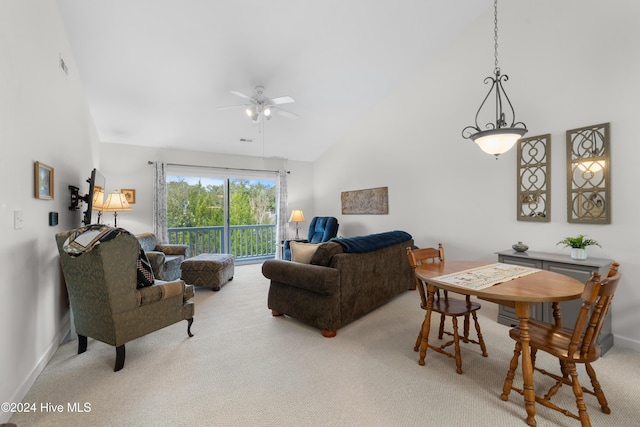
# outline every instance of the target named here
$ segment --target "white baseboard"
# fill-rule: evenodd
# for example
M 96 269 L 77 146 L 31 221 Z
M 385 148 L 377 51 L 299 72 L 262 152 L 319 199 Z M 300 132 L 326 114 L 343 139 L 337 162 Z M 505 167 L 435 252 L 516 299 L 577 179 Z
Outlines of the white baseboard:
M 614 335 L 614 346 L 629 349 L 640 353 L 640 341 L 635 340 L 624 337 L 618 335 Z
M 35 382 L 37 378 L 47 365 L 55 353 L 62 342 L 69 333 L 70 329 L 70 318 L 68 313 L 62 320 L 60 329 L 44 353 L 16 391 L 10 400 L 10 402 L 21 402 Z M 13 414 L 11 413 L 0 412 L 0 423 L 7 423 Z

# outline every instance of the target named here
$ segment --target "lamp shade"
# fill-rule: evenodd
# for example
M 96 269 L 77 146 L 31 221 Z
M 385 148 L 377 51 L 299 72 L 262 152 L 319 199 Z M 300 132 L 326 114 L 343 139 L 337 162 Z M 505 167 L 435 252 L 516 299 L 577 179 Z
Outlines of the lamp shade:
M 127 201 L 125 195 L 121 193 L 114 192 L 109 194 L 104 204 L 104 208 L 102 210 L 105 212 L 114 212 L 129 211 L 134 210 Z
M 526 133 L 526 129 L 512 128 L 504 128 L 480 132 L 472 136 L 471 139 L 486 153 L 496 155 L 502 154 L 510 150 L 518 140 L 520 138 Z
M 92 205 L 92 210 L 101 211 L 102 211 L 104 207 L 105 197 L 104 190 L 100 189 L 96 189 L 94 192 L 93 196 Z
M 293 210 L 290 217 L 289 222 L 301 222 L 305 221 L 304 215 L 302 210 Z

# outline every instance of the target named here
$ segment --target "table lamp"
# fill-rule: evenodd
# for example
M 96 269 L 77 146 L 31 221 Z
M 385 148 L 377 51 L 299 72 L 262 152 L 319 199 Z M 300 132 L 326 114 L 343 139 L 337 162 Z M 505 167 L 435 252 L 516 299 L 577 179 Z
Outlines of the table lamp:
M 295 222 L 296 224 L 296 234 L 295 239 L 299 239 L 299 222 L 304 222 L 305 220 L 302 210 L 293 210 L 290 217 L 289 222 Z
M 114 212 L 114 227 L 117 227 L 117 216 L 118 212 L 125 211 L 132 211 L 133 209 L 129 204 L 124 194 L 120 193 L 116 191 L 108 195 L 103 207 L 102 212 Z
M 98 217 L 97 224 L 100 224 L 101 216 L 105 206 L 105 194 L 103 188 L 96 188 L 94 191 L 92 203 L 92 210 L 97 211 L 98 213 Z

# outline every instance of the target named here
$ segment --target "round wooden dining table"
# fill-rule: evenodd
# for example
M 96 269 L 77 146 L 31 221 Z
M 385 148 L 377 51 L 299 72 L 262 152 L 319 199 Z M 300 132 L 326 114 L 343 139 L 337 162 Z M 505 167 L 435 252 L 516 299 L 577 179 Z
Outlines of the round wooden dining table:
M 416 276 L 426 284 L 427 292 L 427 304 L 425 318 L 422 327 L 419 364 L 423 366 L 428 346 L 428 339 L 434 298 L 437 288 L 465 295 L 471 295 L 500 304 L 504 304 L 513 307 L 520 322 L 522 353 L 522 369 L 524 398 L 527 415 L 526 423 L 531 426 L 536 426 L 535 413 L 535 394 L 533 384 L 533 368 L 530 349 L 528 324 L 530 315 L 530 304 L 544 302 L 555 303 L 576 299 L 583 293 L 584 283 L 565 275 L 545 270 L 540 270 L 532 274 L 505 281 L 483 289 L 469 288 L 455 285 L 439 280 L 438 277 L 494 264 L 493 262 L 447 260 L 439 263 L 422 264 L 415 269 Z M 556 303 L 554 307 L 554 315 L 557 324 L 561 322 L 561 315 Z

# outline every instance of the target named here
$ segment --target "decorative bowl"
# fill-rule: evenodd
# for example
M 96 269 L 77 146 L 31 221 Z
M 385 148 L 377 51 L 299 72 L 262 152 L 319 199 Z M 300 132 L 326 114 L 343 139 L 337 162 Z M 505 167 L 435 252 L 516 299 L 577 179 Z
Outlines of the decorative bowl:
M 516 244 L 512 245 L 512 247 L 515 251 L 520 252 L 525 252 L 529 247 L 525 244 L 522 242 L 520 241 Z

